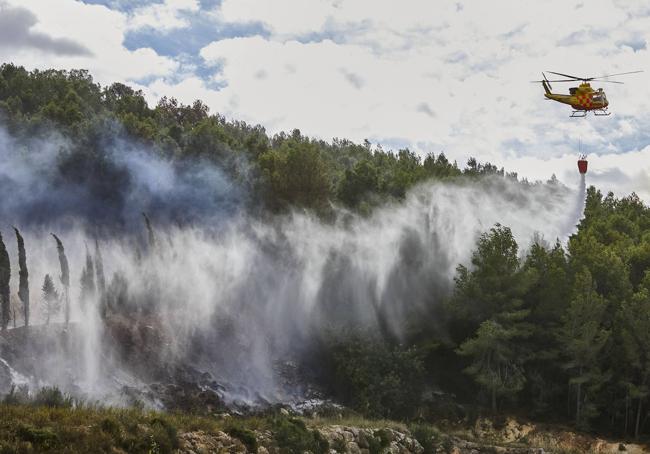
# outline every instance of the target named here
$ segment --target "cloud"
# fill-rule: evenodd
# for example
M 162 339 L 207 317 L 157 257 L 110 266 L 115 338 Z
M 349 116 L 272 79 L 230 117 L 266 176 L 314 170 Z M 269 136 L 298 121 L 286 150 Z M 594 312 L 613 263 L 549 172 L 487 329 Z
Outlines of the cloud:
M 429 104 L 425 103 L 419 103 L 416 109 L 417 111 L 425 114 L 432 118 L 436 118 L 436 114 L 430 106 Z
M 118 82 L 128 82 L 154 76 L 164 76 L 172 74 L 178 69 L 179 64 L 172 59 L 158 55 L 153 49 L 145 47 L 126 49 L 123 44 L 127 29 L 128 19 L 126 14 L 101 5 L 91 5 L 73 0 L 49 0 L 45 2 L 38 0 L 6 0 L 6 8 L 23 10 L 23 17 L 34 17 L 37 21 L 29 30 L 30 34 L 53 37 L 65 37 L 64 43 L 82 43 L 87 52 L 83 53 L 66 53 L 44 52 L 31 47 L 0 47 L 0 60 L 26 66 L 30 69 L 66 69 L 81 68 L 88 69 L 96 80 L 103 84 Z
M 359 89 L 363 88 L 364 84 L 364 82 L 362 78 L 358 75 L 352 72 L 350 72 L 345 69 L 341 69 L 341 71 L 346 80 L 355 88 L 359 90 Z
M 34 49 L 43 52 L 59 55 L 74 55 L 89 56 L 93 54 L 84 46 L 74 41 L 67 38 L 54 38 L 44 33 L 32 30 L 33 27 L 38 21 L 35 15 L 27 9 L 18 7 L 12 7 L 4 3 L 0 3 L 0 47 L 11 48 L 9 49 L 23 48 Z
M 138 8 L 132 12 L 129 18 L 128 25 L 129 29 L 152 28 L 159 32 L 165 32 L 176 29 L 186 28 L 190 26 L 190 21 L 186 14 L 199 11 L 199 2 L 196 0 L 166 0 L 162 3 L 152 4 Z

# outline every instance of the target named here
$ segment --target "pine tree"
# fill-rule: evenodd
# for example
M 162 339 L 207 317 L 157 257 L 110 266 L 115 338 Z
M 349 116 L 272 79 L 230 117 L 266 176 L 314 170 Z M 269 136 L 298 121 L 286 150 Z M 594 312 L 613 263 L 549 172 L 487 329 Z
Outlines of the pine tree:
M 19 260 L 19 289 L 18 294 L 23 306 L 24 325 L 29 327 L 30 305 L 29 294 L 28 271 L 26 260 L 26 255 L 23 238 L 18 229 L 14 227 L 17 240 Z
M 574 296 L 563 318 L 563 324 L 558 333 L 558 340 L 561 346 L 563 355 L 566 360 L 564 365 L 570 375 L 569 385 L 575 387 L 575 420 L 578 427 L 584 428 L 588 427 L 589 419 L 596 415 L 597 410 L 593 404 L 595 394 L 607 379 L 607 375 L 601 370 L 601 357 L 602 351 L 610 335 L 610 331 L 603 327 L 607 306 L 605 299 L 596 292 L 596 286 L 588 270 L 584 269 L 575 277 L 574 290 Z
M 495 314 L 520 307 L 522 303 L 522 298 L 530 284 L 526 274 L 521 272 L 518 254 L 518 246 L 509 228 L 497 224 L 488 233 L 484 233 L 478 240 L 477 249 L 473 254 L 471 259 L 472 267 L 468 268 L 462 265 L 457 268 L 454 293 L 450 302 L 450 308 L 456 317 L 465 327 L 464 337 L 474 332 L 482 322 L 492 318 Z
M 635 438 L 638 438 L 642 413 L 643 403 L 650 393 L 650 272 L 647 272 L 644 281 L 646 285 L 633 295 L 630 301 L 622 305 L 619 319 L 621 324 L 622 351 L 627 365 L 630 370 L 625 385 L 628 390 L 628 394 L 631 399 L 636 399 L 637 405 L 634 427 Z
M 6 330 L 7 327 L 11 318 L 10 301 L 10 288 L 9 286 L 11 274 L 11 270 L 9 256 L 2 238 L 1 232 L 0 234 L 0 306 L 2 330 Z
M 46 317 L 46 324 L 49 324 L 51 317 L 59 311 L 60 307 L 60 300 L 59 295 L 55 287 L 52 279 L 49 274 L 46 274 L 42 288 L 42 293 L 44 313 Z
M 492 411 L 496 413 L 497 409 L 497 397 L 502 396 L 513 396 L 523 388 L 525 381 L 523 370 L 523 358 L 517 348 L 517 340 L 526 334 L 515 326 L 508 327 L 494 320 L 487 320 L 480 325 L 475 336 L 464 342 L 457 351 L 461 356 L 468 356 L 472 358 L 472 363 L 464 371 L 473 377 L 475 381 L 489 392 Z M 517 318 L 521 319 L 524 314 L 522 313 Z
M 514 397 L 523 387 L 525 382 L 523 367 L 528 355 L 523 340 L 531 335 L 532 329 L 527 321 L 530 311 L 523 307 L 523 297 L 532 283 L 529 271 L 521 269 L 518 257 L 518 246 L 509 228 L 497 224 L 490 232 L 481 236 L 478 242 L 478 248 L 472 258 L 473 270 L 459 266 L 455 292 L 451 303 L 457 317 L 467 326 L 472 327 L 479 323 L 472 336 L 461 344 L 457 351 L 460 355 L 470 357 L 472 362 L 464 371 L 472 376 L 478 385 L 486 389 L 490 396 L 492 410 L 496 412 L 498 396 Z

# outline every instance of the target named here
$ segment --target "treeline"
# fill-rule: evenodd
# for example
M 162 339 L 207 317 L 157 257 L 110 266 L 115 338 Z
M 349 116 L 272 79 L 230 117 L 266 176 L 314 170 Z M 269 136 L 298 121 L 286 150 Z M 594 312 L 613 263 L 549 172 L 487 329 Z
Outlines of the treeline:
M 496 225 L 479 238 L 469 266 L 458 266 L 454 290 L 438 315 L 446 320 L 442 332 L 428 321 L 413 320 L 406 339 L 388 341 L 356 333 L 343 338 L 338 332 L 322 351 L 327 363 L 324 384 L 342 400 L 369 415 L 408 418 L 463 418 L 477 411 L 520 414 L 539 420 L 570 423 L 581 429 L 634 437 L 650 434 L 650 210 L 635 194 L 618 200 L 610 193 L 606 197 L 592 187 L 588 189 L 585 216 L 565 249 L 560 243 L 548 244 L 537 240 L 528 251 L 521 251 L 507 226 Z
M 331 202 L 364 212 L 387 200 L 402 199 L 409 188 L 426 179 L 441 179 L 488 174 L 505 174 L 503 169 L 471 159 L 463 169 L 447 159 L 443 153 L 429 155 L 423 159 L 410 150 L 387 151 L 366 141 L 360 145 L 344 139 L 334 139 L 330 142 L 308 138 L 296 130 L 271 136 L 260 125 L 252 126 L 240 121 L 229 120 L 218 114 L 210 114 L 207 106 L 198 100 L 191 105 L 185 105 L 172 98 L 162 98 L 153 109 L 148 106 L 142 93 L 120 83 L 105 87 L 96 84 L 87 71 L 34 70 L 30 72 L 12 64 L 3 64 L 0 68 L 0 121 L 14 137 L 27 139 L 40 136 L 56 129 L 70 141 L 76 156 L 62 163 L 64 178 L 88 182 L 102 178 L 109 170 L 102 163 L 102 150 L 119 136 L 147 146 L 160 155 L 174 161 L 199 158 L 208 160 L 224 170 L 233 181 L 245 188 L 252 206 L 258 206 L 278 212 L 294 206 L 311 209 L 326 215 Z

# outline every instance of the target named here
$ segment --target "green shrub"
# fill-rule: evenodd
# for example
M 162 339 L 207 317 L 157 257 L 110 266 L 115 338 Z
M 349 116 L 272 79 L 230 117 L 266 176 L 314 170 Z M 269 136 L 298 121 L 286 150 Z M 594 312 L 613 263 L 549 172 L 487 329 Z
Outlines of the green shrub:
M 43 428 L 41 429 L 26 425 L 20 425 L 17 430 L 16 434 L 19 439 L 32 443 L 34 446 L 45 449 L 55 447 L 59 440 L 58 435 L 48 428 Z
M 29 396 L 28 387 L 23 385 L 18 387 L 12 385 L 11 389 L 9 393 L 5 395 L 2 401 L 4 404 L 15 405 L 23 404 L 28 403 L 30 399 Z
M 372 437 L 368 437 L 369 450 L 370 454 L 380 454 L 384 452 L 389 446 L 392 438 L 390 432 L 384 429 L 381 429 L 374 432 Z
M 38 392 L 33 399 L 32 403 L 38 406 L 42 406 L 60 408 L 69 408 L 73 406 L 73 399 L 69 395 L 65 395 L 56 387 L 43 387 Z
M 344 403 L 368 417 L 411 418 L 421 401 L 424 380 L 423 363 L 420 352 L 414 348 L 407 348 L 391 345 L 387 342 L 376 340 L 369 336 L 358 335 L 346 336 L 332 334 L 333 342 L 326 347 L 326 355 L 329 361 L 328 370 L 332 373 L 325 385 L 329 387 L 334 395 Z
M 436 441 L 440 439 L 440 432 L 432 426 L 421 424 L 417 424 L 409 427 L 410 430 L 414 438 L 421 444 L 424 449 L 424 454 L 432 454 L 436 452 Z
M 304 422 L 296 418 L 276 418 L 272 424 L 273 433 L 280 449 L 281 453 L 292 454 L 301 454 L 306 451 L 310 451 L 315 454 L 326 454 L 329 449 L 329 444 L 319 432 L 309 430 L 304 423 Z
M 347 450 L 347 444 L 344 438 L 336 438 L 333 442 L 331 447 L 338 453 L 345 453 Z
M 150 422 L 153 433 L 152 434 L 152 445 L 155 441 L 158 450 L 161 454 L 174 452 L 179 446 L 177 430 L 170 422 L 163 418 L 155 417 Z
M 100 422 L 99 426 L 102 431 L 114 437 L 120 436 L 120 426 L 118 422 L 111 418 L 105 418 Z
M 226 429 L 226 433 L 235 438 L 241 441 L 246 447 L 248 451 L 253 453 L 257 452 L 258 448 L 258 444 L 256 434 L 250 430 L 237 426 L 233 426 Z

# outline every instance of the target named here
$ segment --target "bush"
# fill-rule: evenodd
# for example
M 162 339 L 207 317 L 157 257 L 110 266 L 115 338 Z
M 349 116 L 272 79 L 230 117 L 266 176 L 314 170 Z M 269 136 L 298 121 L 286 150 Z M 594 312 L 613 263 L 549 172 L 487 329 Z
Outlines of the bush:
M 10 392 L 6 395 L 4 397 L 2 401 L 4 404 L 13 405 L 19 405 L 28 403 L 30 399 L 28 391 L 28 387 L 23 385 L 18 387 L 12 385 Z
M 33 399 L 33 404 L 39 406 L 43 406 L 61 408 L 71 408 L 73 405 L 73 399 L 69 395 L 65 395 L 56 387 L 45 387 L 40 389 Z
M 226 431 L 229 435 L 241 441 L 246 447 L 249 452 L 255 453 L 258 449 L 258 445 L 257 438 L 255 435 L 255 433 L 250 430 L 236 426 L 232 426 L 234 427 L 227 428 Z
M 303 454 L 306 450 L 316 454 L 326 454 L 329 449 L 329 444 L 318 431 L 312 431 L 307 428 L 303 421 L 296 418 L 276 418 L 272 424 L 273 432 L 277 443 L 281 453 L 292 454 Z
M 161 418 L 153 418 L 150 423 L 153 432 L 151 435 L 151 444 L 156 446 L 157 452 L 164 453 L 171 453 L 179 447 L 177 429 L 165 419 Z
M 20 425 L 17 430 L 16 434 L 19 439 L 32 443 L 35 447 L 47 449 L 56 446 L 59 440 L 58 436 L 48 428 L 40 429 L 25 425 Z
M 369 437 L 368 441 L 369 445 L 369 450 L 370 454 L 380 454 L 384 452 L 389 446 L 392 438 L 390 432 L 384 429 L 379 430 L 374 432 L 373 437 Z
M 104 432 L 114 437 L 119 437 L 120 433 L 120 424 L 113 419 L 109 418 L 105 418 L 99 423 L 99 428 Z
M 424 381 L 423 362 L 419 351 L 413 348 L 405 348 L 398 346 L 392 346 L 388 343 L 361 336 L 355 336 L 343 341 L 337 341 L 327 347 L 326 355 L 329 359 L 331 375 L 327 384 L 334 395 L 344 403 L 368 417 L 409 418 L 415 414 L 421 399 Z
M 410 430 L 414 438 L 421 444 L 424 449 L 423 454 L 432 454 L 437 452 L 436 441 L 440 439 L 440 432 L 432 426 L 419 424 L 408 427 Z

